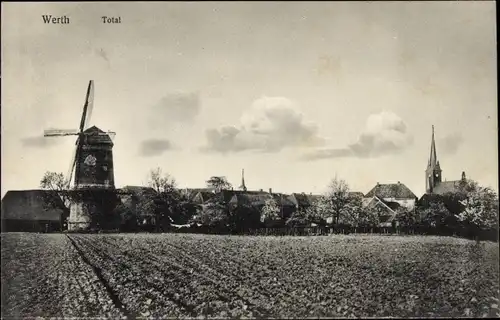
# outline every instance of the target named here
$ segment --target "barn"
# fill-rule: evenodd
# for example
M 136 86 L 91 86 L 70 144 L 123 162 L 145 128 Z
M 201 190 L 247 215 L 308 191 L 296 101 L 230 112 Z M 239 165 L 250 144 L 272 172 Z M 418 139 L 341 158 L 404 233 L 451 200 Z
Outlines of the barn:
M 7 192 L 1 202 L 1 232 L 58 232 L 63 230 L 68 214 L 63 202 L 56 192 L 44 190 L 16 190 Z

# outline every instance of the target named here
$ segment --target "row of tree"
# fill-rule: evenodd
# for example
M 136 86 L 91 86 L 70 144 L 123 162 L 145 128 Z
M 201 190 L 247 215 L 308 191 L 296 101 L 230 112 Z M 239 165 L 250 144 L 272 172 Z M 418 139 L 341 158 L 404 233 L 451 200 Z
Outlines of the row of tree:
M 114 211 L 120 218 L 122 230 L 136 230 L 141 227 L 158 230 L 167 230 L 174 224 L 188 224 L 205 226 L 209 228 L 237 232 L 263 227 L 304 227 L 313 224 L 320 226 L 332 226 L 338 228 L 360 229 L 375 228 L 379 226 L 384 213 L 377 207 L 369 209 L 363 206 L 361 197 L 353 196 L 346 181 L 335 177 L 328 186 L 328 191 L 309 206 L 300 207 L 289 215 L 283 215 L 282 207 L 273 197 L 269 197 L 263 206 L 257 207 L 249 203 L 240 203 L 236 206 L 228 206 L 221 191 L 233 189 L 231 185 L 224 177 L 212 177 L 206 181 L 208 187 L 214 190 L 214 195 L 203 205 L 195 204 L 177 188 L 176 180 L 167 173 L 163 173 L 160 167 L 150 171 L 147 184 L 152 192 L 144 195 L 135 210 L 119 201 Z M 399 207 L 392 222 L 392 226 L 403 232 L 427 232 L 441 234 L 456 234 L 476 236 L 482 232 L 496 230 L 498 225 L 498 195 L 490 188 L 480 186 L 474 181 L 468 180 L 463 182 L 456 192 L 440 195 L 433 195 L 420 202 L 413 208 Z M 47 172 L 41 180 L 41 188 L 56 191 L 68 208 L 71 201 L 69 192 L 63 189 L 66 185 L 63 174 Z

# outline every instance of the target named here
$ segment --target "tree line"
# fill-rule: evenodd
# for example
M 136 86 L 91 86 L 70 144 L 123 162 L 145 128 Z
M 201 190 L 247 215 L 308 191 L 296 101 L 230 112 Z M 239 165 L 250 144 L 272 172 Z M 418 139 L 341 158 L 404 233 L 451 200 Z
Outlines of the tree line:
M 256 206 L 250 202 L 239 202 L 234 206 L 229 205 L 224 197 L 224 190 L 232 190 L 232 186 L 225 177 L 217 176 L 210 177 L 206 182 L 207 187 L 215 191 L 209 200 L 201 204 L 195 203 L 177 187 L 177 183 L 174 177 L 158 168 L 149 171 L 147 183 L 150 192 L 142 194 L 134 211 L 128 204 L 117 201 L 111 217 L 115 217 L 121 231 L 166 231 L 173 230 L 180 225 L 193 227 L 214 232 L 235 233 L 243 233 L 260 228 L 303 228 L 313 225 L 326 228 L 331 228 L 339 232 L 373 232 L 380 229 L 380 224 L 386 213 L 378 206 L 371 208 L 363 205 L 362 198 L 351 193 L 347 182 L 336 177 L 332 179 L 325 193 L 306 206 L 301 206 L 284 215 L 283 208 L 274 197 L 268 197 L 263 204 Z M 401 233 L 422 233 L 444 235 L 456 235 L 476 238 L 485 234 L 496 239 L 498 235 L 498 196 L 491 188 L 480 186 L 476 181 L 464 180 L 456 191 L 441 195 L 428 195 L 411 208 L 399 205 L 391 222 L 391 230 Z M 66 185 L 63 174 L 47 171 L 40 183 L 42 188 L 55 191 L 63 201 L 68 214 L 71 201 L 70 193 L 63 189 Z M 48 200 L 49 205 L 54 203 L 53 195 Z

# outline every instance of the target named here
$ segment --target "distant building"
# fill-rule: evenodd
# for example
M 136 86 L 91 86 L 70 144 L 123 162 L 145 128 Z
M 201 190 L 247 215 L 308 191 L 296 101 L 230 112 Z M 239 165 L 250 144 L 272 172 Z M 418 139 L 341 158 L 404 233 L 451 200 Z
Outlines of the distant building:
M 383 184 L 377 183 L 375 187 L 370 190 L 365 196 L 365 198 L 371 198 L 376 197 L 386 203 L 396 203 L 401 206 L 403 206 L 410 210 L 414 209 L 417 198 L 415 194 L 405 185 L 399 182 L 397 183 L 387 184 Z
M 298 210 L 305 210 L 313 205 L 314 205 L 315 201 L 316 201 L 322 197 L 321 195 L 317 195 L 302 193 L 293 193 L 288 196 L 289 201 L 290 201 L 295 205 L 295 209 Z
M 375 196 L 372 197 L 368 197 L 363 199 L 363 208 L 364 208 L 373 212 L 377 212 L 380 224 L 378 226 L 385 227 L 390 227 L 392 223 L 396 216 L 397 210 L 401 205 L 397 202 L 385 201 Z
M 14 190 L 6 193 L 1 203 L 1 232 L 53 232 L 62 231 L 69 213 L 56 191 L 40 190 Z
M 432 133 L 430 155 L 426 171 L 426 194 L 438 194 L 442 195 L 447 193 L 459 191 L 462 184 L 466 179 L 465 172 L 462 172 L 461 180 L 447 181 L 442 181 L 442 172 L 439 161 L 437 160 L 437 156 L 435 140 L 434 135 L 434 126 L 432 126 Z

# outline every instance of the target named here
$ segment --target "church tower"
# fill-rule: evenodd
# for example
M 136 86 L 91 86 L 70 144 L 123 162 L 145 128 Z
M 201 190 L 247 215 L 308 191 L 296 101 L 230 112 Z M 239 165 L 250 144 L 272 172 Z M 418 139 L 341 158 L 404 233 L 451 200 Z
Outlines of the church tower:
M 437 159 L 437 155 L 436 150 L 434 134 L 434 126 L 432 126 L 432 135 L 430 155 L 426 172 L 426 193 L 432 193 L 434 188 L 442 181 L 441 170 L 439 162 Z

